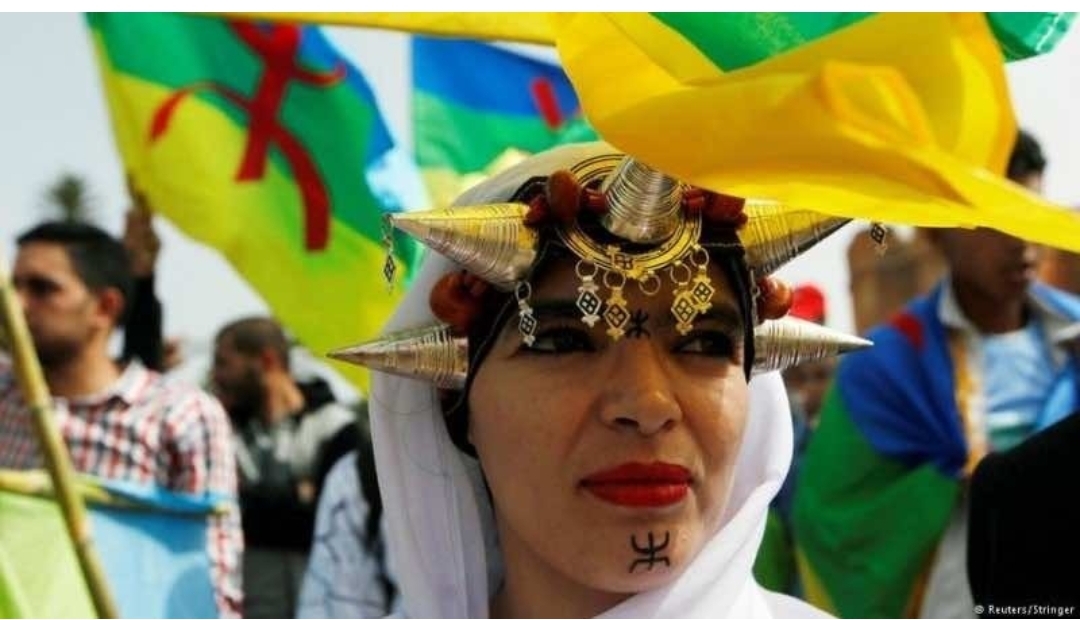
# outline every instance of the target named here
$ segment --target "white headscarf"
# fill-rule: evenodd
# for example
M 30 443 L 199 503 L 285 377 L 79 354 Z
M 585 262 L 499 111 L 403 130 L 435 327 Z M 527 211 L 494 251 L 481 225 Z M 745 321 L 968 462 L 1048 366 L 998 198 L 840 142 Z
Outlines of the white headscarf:
M 410 617 L 489 617 L 489 599 L 502 580 L 492 512 L 476 462 L 454 447 L 445 426 L 436 390 L 426 382 L 373 372 L 370 406 L 373 439 L 390 553 L 394 558 L 404 611 Z M 605 612 L 601 617 L 806 617 L 821 613 L 796 599 L 764 591 L 754 580 L 751 570 L 764 532 L 769 503 L 781 485 L 790 465 L 793 438 L 786 392 L 777 372 L 755 377 L 750 384 L 750 408 L 730 496 L 721 525 L 682 574 L 666 586 L 638 594 Z M 570 167 L 580 160 L 614 151 L 609 145 L 597 143 L 564 147 L 544 153 L 493 178 L 463 195 L 456 204 L 478 204 L 506 201 L 527 179 Z M 437 322 L 429 307 L 429 293 L 442 275 L 458 268 L 446 259 L 431 252 L 386 332 L 426 326 Z

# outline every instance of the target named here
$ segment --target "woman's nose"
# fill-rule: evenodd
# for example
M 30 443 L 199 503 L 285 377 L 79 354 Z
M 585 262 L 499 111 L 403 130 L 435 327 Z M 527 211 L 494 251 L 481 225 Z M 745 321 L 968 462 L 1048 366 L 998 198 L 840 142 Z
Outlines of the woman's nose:
M 628 429 L 647 436 L 672 428 L 682 419 L 682 411 L 675 393 L 675 388 L 662 357 L 664 353 L 659 351 L 647 342 L 641 341 L 613 347 L 608 354 L 616 356 L 612 362 L 614 371 L 606 377 L 603 400 L 599 409 L 599 414 L 602 422 L 614 428 Z

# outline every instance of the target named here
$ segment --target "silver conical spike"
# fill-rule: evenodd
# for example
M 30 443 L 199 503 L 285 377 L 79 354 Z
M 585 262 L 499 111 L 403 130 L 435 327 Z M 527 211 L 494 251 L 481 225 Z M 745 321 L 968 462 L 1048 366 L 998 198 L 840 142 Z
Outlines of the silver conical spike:
M 738 233 L 746 251 L 747 263 L 757 277 L 767 276 L 809 249 L 848 223 L 850 219 L 825 215 L 812 211 L 786 209 L 778 202 L 753 199 L 747 201 L 745 212 L 748 217 L 747 223 Z
M 754 340 L 755 356 L 753 368 L 753 374 L 785 369 L 799 364 L 866 348 L 873 345 L 871 341 L 852 335 L 834 330 L 815 323 L 792 317 L 786 317 L 781 319 L 765 321 L 754 330 Z
M 517 280 L 527 273 L 536 256 L 538 243 L 537 233 L 525 225 L 524 220 L 529 206 L 519 203 L 496 204 L 469 206 L 430 211 L 399 213 L 389 216 L 392 225 L 412 236 L 431 249 L 456 262 L 468 271 L 502 290 L 512 290 Z
M 428 381 L 441 388 L 462 389 L 465 385 L 468 368 L 468 347 L 466 337 L 453 337 L 448 326 L 442 324 L 429 327 L 393 333 L 379 339 L 340 349 L 328 353 L 328 357 L 391 374 Z
M 601 220 L 602 225 L 610 232 L 624 239 L 639 243 L 657 243 L 669 238 L 677 228 L 682 215 L 681 211 L 682 185 L 677 181 L 627 156 L 607 178 L 602 187 L 608 206 L 608 211 Z

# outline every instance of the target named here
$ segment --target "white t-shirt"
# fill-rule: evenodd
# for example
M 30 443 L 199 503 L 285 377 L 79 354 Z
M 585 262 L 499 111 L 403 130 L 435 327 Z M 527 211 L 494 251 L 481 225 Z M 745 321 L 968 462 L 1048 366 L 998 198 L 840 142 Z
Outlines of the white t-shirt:
M 395 610 L 397 602 L 388 600 L 380 578 L 381 572 L 392 575 L 389 558 L 383 563 L 365 548 L 363 537 L 369 507 L 362 491 L 357 468 L 357 453 L 353 452 L 339 459 L 327 476 L 317 510 L 314 538 L 306 572 L 303 578 L 297 612 L 297 618 L 380 618 Z
M 1001 451 L 1010 449 L 1024 440 L 1033 432 L 1039 414 L 1048 396 L 1057 373 L 1045 338 L 1037 318 L 1033 317 L 1024 328 L 1008 333 L 981 336 L 979 343 L 980 372 L 986 409 L 986 427 L 991 451 Z

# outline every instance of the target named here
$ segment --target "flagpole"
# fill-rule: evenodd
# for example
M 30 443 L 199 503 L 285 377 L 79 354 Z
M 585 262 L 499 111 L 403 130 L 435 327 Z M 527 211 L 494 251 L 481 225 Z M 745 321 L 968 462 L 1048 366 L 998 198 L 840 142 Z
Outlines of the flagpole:
M 34 427 L 63 517 L 96 611 L 99 618 L 118 618 L 118 612 L 93 543 L 85 505 L 75 483 L 75 475 L 69 456 L 54 420 L 51 399 L 19 302 L 11 285 L 6 265 L 0 256 L 0 327 L 5 331 L 14 362 L 17 380 L 34 423 Z

